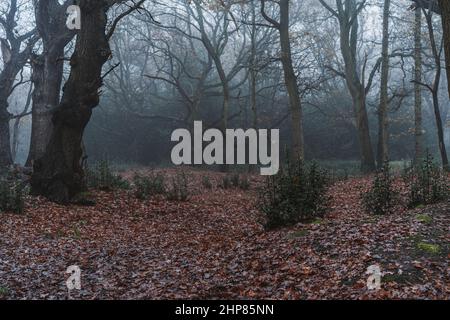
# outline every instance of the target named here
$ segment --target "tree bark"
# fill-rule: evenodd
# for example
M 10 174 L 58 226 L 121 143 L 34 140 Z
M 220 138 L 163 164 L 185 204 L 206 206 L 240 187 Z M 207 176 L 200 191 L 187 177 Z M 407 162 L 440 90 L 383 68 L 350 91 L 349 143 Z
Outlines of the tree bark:
M 59 104 L 62 79 L 63 69 L 63 62 L 56 62 L 57 57 L 62 57 L 64 53 L 63 49 L 60 55 L 47 55 L 35 56 L 32 62 L 33 74 L 32 78 L 35 88 L 33 95 L 32 122 L 32 128 L 30 150 L 27 164 L 32 165 L 33 161 L 43 156 L 49 141 L 52 130 L 52 112 Z
M 443 37 L 445 52 L 446 60 L 445 58 L 446 68 L 447 80 L 449 96 L 450 96 L 450 1 L 440 0 L 439 3 L 442 16 L 443 33 Z M 447 165 L 446 170 L 450 172 L 450 167 L 448 163 L 448 158 L 447 161 Z M 443 145 L 443 146 L 445 150 L 445 145 Z
M 448 157 L 445 144 L 445 139 L 443 126 L 443 122 L 440 110 L 439 99 L 439 92 L 441 77 L 441 52 L 438 48 L 434 32 L 433 19 L 433 11 L 429 11 L 425 14 L 429 33 L 430 44 L 433 56 L 435 63 L 435 67 L 436 71 L 433 84 L 429 87 L 432 95 L 433 105 L 434 110 L 437 129 L 438 146 L 441 156 L 442 164 L 445 171 L 450 171 L 450 169 Z
M 422 88 L 420 84 L 422 81 L 422 35 L 421 31 L 422 21 L 422 14 L 421 10 L 416 10 L 415 16 L 414 33 L 414 59 L 415 63 L 414 72 L 415 83 L 414 84 L 415 100 L 414 104 L 415 122 L 415 154 L 414 161 L 417 165 L 423 157 L 423 136 L 422 113 Z
M 33 57 L 32 62 L 33 75 L 32 79 L 34 86 L 32 116 L 32 128 L 30 150 L 27 165 L 32 166 L 33 161 L 42 157 L 48 144 L 52 130 L 52 111 L 59 105 L 64 63 L 64 50 L 68 43 L 73 39 L 75 32 L 66 28 L 65 23 L 65 15 L 67 7 L 73 1 L 67 1 L 62 6 L 56 0 L 44 1 L 40 0 L 37 4 L 35 10 L 37 25 L 37 30 L 43 41 L 43 53 Z
M 448 88 L 449 94 L 450 96 L 450 2 L 447 0 L 440 0 L 439 2 L 441 10 L 442 16 L 443 34 L 446 59 L 446 65 L 448 84 Z
M 294 160 L 304 160 L 304 146 L 303 123 L 303 113 L 297 79 L 293 65 L 290 37 L 289 33 L 290 19 L 289 14 L 290 10 L 290 6 L 289 0 L 280 0 L 280 25 L 279 30 L 280 34 L 281 54 L 281 60 L 283 67 L 285 81 L 289 97 L 291 114 L 291 122 L 292 156 Z
M 33 194 L 42 195 L 55 202 L 65 204 L 69 203 L 78 194 L 85 190 L 85 181 L 81 158 L 83 153 L 82 146 L 82 141 L 84 130 L 91 117 L 92 111 L 99 103 L 99 89 L 102 85 L 101 71 L 103 66 L 111 56 L 111 52 L 106 33 L 107 17 L 107 11 L 110 5 L 107 1 L 82 0 L 78 1 L 81 11 L 81 21 L 82 27 L 78 34 L 75 49 L 70 61 L 71 69 L 70 76 L 63 89 L 63 96 L 59 105 L 52 116 L 53 128 L 49 143 L 43 157 L 35 161 L 31 184 Z
M 385 162 L 389 160 L 389 151 L 388 146 L 389 137 L 388 126 L 389 122 L 388 115 L 388 91 L 389 69 L 389 26 L 390 4 L 390 0 L 385 0 L 383 14 L 383 28 L 382 51 L 381 81 L 380 92 L 380 101 L 378 113 L 378 122 L 379 126 L 378 139 L 378 151 L 377 158 L 378 168 L 381 169 Z
M 10 128 L 9 124 L 10 120 L 10 115 L 7 111 L 7 106 L 4 101 L 0 101 L 0 159 L 0 169 L 4 167 L 8 166 L 12 164 L 11 148 L 10 143 Z
M 435 116 L 437 128 L 438 141 L 438 145 L 441 157 L 444 170 L 449 171 L 450 171 L 449 161 L 446 149 L 444 131 L 443 123 L 439 105 L 438 91 L 434 92 L 433 93 L 433 105 Z

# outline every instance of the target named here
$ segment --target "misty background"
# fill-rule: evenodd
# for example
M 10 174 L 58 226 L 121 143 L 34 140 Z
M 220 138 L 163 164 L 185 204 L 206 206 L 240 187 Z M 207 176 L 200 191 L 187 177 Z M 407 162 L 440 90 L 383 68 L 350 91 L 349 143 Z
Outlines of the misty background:
M 213 4 L 203 5 L 201 16 L 188 1 L 167 0 L 162 2 L 149 1 L 146 5 L 152 16 L 137 13 L 124 19 L 117 29 L 111 41 L 113 57 L 105 68 L 105 72 L 115 67 L 105 79 L 100 105 L 96 109 L 86 131 L 84 141 L 89 159 L 93 161 L 106 157 L 118 164 L 150 166 L 170 166 L 171 132 L 178 128 L 190 128 L 195 120 L 203 121 L 205 127 L 219 127 L 223 102 L 223 92 L 218 71 L 210 54 L 203 44 L 199 31 L 200 19 L 210 40 L 219 50 L 218 58 L 222 64 L 230 90 L 229 128 L 280 128 L 281 146 L 290 146 L 289 98 L 284 83 L 280 54 L 279 37 L 275 29 L 264 27 L 267 23 L 259 14 L 259 9 L 245 3 L 233 5 L 229 14 Z M 304 112 L 305 155 L 307 159 L 357 161 L 359 157 L 358 140 L 351 97 L 344 79 L 338 74 L 345 68 L 340 49 L 338 21 L 316 0 L 292 1 L 290 34 L 294 65 L 298 80 Z M 402 55 L 390 59 L 389 86 L 389 133 L 390 159 L 396 161 L 411 160 L 414 156 L 414 14 L 409 8 L 410 0 L 394 0 L 391 6 L 389 38 L 389 51 Z M 383 0 L 370 0 L 359 15 L 357 58 L 359 70 L 368 78 L 381 54 Z M 31 114 L 10 122 L 14 162 L 24 164 L 27 159 L 31 132 Z M 425 146 L 439 159 L 431 92 L 422 87 L 422 109 Z M 21 74 L 22 84 L 16 87 L 9 100 L 9 111 L 15 115 L 30 112 L 30 67 L 26 66 Z M 380 95 L 380 66 L 375 69 L 373 83 L 367 95 L 367 107 L 373 146 L 376 150 L 378 124 L 377 117 Z M 430 47 L 427 27 L 424 21 L 422 25 L 423 82 L 431 83 L 436 72 Z M 450 113 L 445 70 L 442 70 L 439 99 L 445 130 L 445 143 L 450 146 Z M 24 1 L 18 25 L 22 28 L 34 24 L 32 1 Z M 435 33 L 439 43 L 442 36 L 440 17 L 435 16 Z M 252 106 L 251 86 L 253 77 L 256 88 L 256 110 Z M 73 42 L 66 49 L 66 58 L 71 56 Z M 64 77 L 68 76 L 69 68 L 66 62 Z M 39 42 L 34 51 L 39 54 Z

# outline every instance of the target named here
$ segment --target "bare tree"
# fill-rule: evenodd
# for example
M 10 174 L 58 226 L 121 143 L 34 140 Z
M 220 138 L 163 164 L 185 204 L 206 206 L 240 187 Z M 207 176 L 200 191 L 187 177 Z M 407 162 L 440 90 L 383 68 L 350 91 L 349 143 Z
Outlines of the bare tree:
M 380 102 L 378 110 L 378 121 L 379 125 L 378 138 L 378 150 L 377 159 L 378 167 L 381 168 L 385 162 L 389 160 L 389 150 L 388 111 L 389 104 L 388 101 L 389 62 L 389 28 L 390 10 L 391 0 L 384 0 L 383 19 L 382 57 L 381 68 L 381 75 L 380 98 Z
M 442 61 L 441 63 L 443 48 L 443 39 L 441 40 L 439 45 L 436 37 L 433 22 L 434 10 L 422 8 L 425 15 L 428 30 L 432 55 L 434 63 L 435 75 L 432 84 L 420 83 L 422 85 L 426 87 L 430 92 L 432 96 L 433 106 L 437 129 L 438 145 L 444 169 L 450 170 L 448 157 L 445 144 L 444 133 L 444 125 L 440 109 L 439 96 L 439 90 L 441 81 L 442 67 Z
M 69 203 L 86 188 L 82 163 L 83 152 L 82 145 L 83 132 L 91 117 L 93 109 L 99 104 L 99 90 L 103 85 L 102 67 L 110 59 L 111 55 L 109 41 L 118 23 L 121 19 L 140 7 L 145 0 L 140 1 L 118 16 L 107 31 L 108 18 L 107 13 L 114 4 L 126 2 L 118 0 L 103 1 L 91 0 L 79 0 L 78 4 L 81 10 L 81 19 L 82 27 L 78 33 L 74 52 L 70 60 L 71 70 L 70 75 L 64 87 L 63 94 L 60 104 L 55 110 L 53 116 L 53 129 L 48 146 L 43 157 L 35 161 L 31 184 L 33 193 L 44 196 L 53 201 L 60 203 Z
M 415 133 L 415 153 L 414 160 L 417 164 L 423 157 L 423 137 L 422 104 L 422 87 L 420 84 L 422 81 L 422 13 L 420 9 L 415 12 L 414 31 L 414 91 L 415 97 L 414 101 L 415 127 L 414 131 Z
M 12 116 L 8 111 L 8 100 L 14 89 L 17 75 L 24 67 L 27 63 L 34 47 L 39 38 L 36 34 L 35 30 L 28 31 L 18 35 L 17 22 L 20 7 L 17 0 L 11 0 L 7 10 L 0 15 L 0 25 L 3 29 L 6 38 L 0 38 L 3 63 L 3 69 L 0 74 L 0 167 L 11 165 L 12 163 L 10 135 L 10 121 Z
M 290 35 L 290 0 L 281 0 L 275 3 L 279 6 L 279 21 L 277 21 L 266 12 L 266 8 L 267 0 L 261 0 L 261 13 L 262 15 L 272 27 L 277 29 L 280 37 L 281 53 L 281 57 L 280 57 L 283 68 L 285 82 L 289 97 L 291 114 L 292 130 L 291 134 L 292 144 L 292 150 L 291 150 L 293 159 L 304 159 L 304 144 L 303 121 L 303 112 L 298 84 L 293 62 Z
M 358 67 L 357 54 L 358 41 L 359 15 L 366 3 L 366 0 L 359 1 L 353 0 L 336 0 L 336 10 L 331 7 L 323 0 L 319 0 L 322 5 L 338 20 L 340 28 L 340 43 L 341 51 L 344 61 L 346 71 L 341 75 L 345 77 L 349 91 L 352 96 L 358 134 L 361 159 L 361 170 L 364 172 L 371 172 L 375 170 L 375 161 L 369 127 L 369 122 L 366 104 L 367 95 L 371 87 L 374 73 L 373 72 L 365 85 L 364 76 L 365 68 L 367 61 L 364 64 L 363 70 L 361 75 Z

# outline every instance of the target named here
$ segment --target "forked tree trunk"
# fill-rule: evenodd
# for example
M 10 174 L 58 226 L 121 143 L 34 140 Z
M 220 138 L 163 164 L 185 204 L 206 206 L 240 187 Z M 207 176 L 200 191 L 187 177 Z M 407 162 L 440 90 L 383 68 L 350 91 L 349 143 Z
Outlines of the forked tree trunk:
M 341 18 L 339 19 L 340 23 L 340 39 L 341 51 L 344 59 L 345 67 L 345 75 L 347 86 L 352 97 L 359 143 L 361 163 L 361 172 L 368 173 L 375 171 L 375 158 L 372 146 L 368 116 L 366 104 L 366 89 L 358 74 L 358 68 L 356 58 L 357 42 L 359 25 L 356 10 L 356 3 L 350 0 L 346 8 L 350 14 L 348 17 L 346 12 L 340 12 Z M 350 23 L 351 19 L 354 22 Z
M 49 141 L 52 130 L 52 112 L 58 105 L 60 101 L 61 85 L 63 76 L 64 60 L 64 52 L 65 48 L 75 35 L 74 30 L 69 30 L 66 26 L 66 14 L 67 8 L 73 1 L 67 0 L 62 5 L 56 0 L 40 0 L 35 7 L 35 11 L 37 30 L 42 39 L 43 45 L 43 52 L 39 55 L 34 56 L 31 61 L 33 73 L 32 81 L 34 86 L 33 97 L 32 120 L 32 128 L 30 150 L 27 162 L 28 167 L 32 165 L 33 160 L 41 158 L 44 154 Z
M 109 6 L 106 1 L 80 0 L 79 4 L 81 11 L 81 21 L 82 27 L 78 34 L 75 49 L 70 61 L 71 71 L 69 78 L 64 87 L 61 101 L 52 118 L 53 128 L 48 146 L 43 157 L 35 161 L 31 185 L 32 183 L 32 193 L 45 196 L 51 200 L 60 203 L 68 203 L 77 195 L 85 189 L 84 173 L 81 161 L 83 152 L 82 147 L 82 141 L 84 130 L 91 117 L 92 111 L 99 103 L 99 89 L 102 84 L 101 72 L 103 66 L 109 58 L 111 53 L 106 33 L 107 17 L 106 13 Z
M 340 46 L 341 52 L 344 62 L 344 77 L 346 81 L 349 92 L 352 97 L 356 126 L 358 134 L 362 172 L 367 173 L 373 172 L 376 168 L 370 133 L 369 121 L 366 104 L 366 97 L 371 85 L 373 78 L 370 77 L 366 87 L 364 76 L 364 71 L 360 74 L 360 67 L 357 62 L 358 37 L 360 36 L 358 32 L 359 28 L 358 15 L 363 7 L 364 2 L 357 4 L 356 0 L 336 1 L 337 9 L 335 10 L 328 5 L 325 0 L 319 0 L 321 4 L 337 18 L 339 22 L 340 34 Z

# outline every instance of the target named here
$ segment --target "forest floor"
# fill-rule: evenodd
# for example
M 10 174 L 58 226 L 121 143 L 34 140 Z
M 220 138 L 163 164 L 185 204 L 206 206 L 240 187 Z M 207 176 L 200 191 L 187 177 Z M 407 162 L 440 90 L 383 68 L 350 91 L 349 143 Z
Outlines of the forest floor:
M 449 223 L 450 203 L 416 209 L 411 211 L 401 210 L 389 216 L 375 217 L 364 213 L 360 205 L 360 195 L 370 183 L 367 178 L 357 178 L 339 182 L 332 187 L 332 209 L 324 219 L 290 228 L 267 232 L 261 226 L 261 216 L 256 207 L 256 177 L 250 191 L 213 189 L 203 189 L 201 180 L 205 174 L 219 181 L 221 174 L 207 172 L 191 172 L 193 196 L 188 202 L 169 202 L 161 198 L 144 201 L 138 200 L 128 191 L 94 193 L 97 205 L 91 207 L 70 206 L 65 207 L 52 204 L 41 198 L 28 198 L 25 215 L 0 214 L 0 299 L 68 299 L 68 293 L 65 283 L 67 266 L 78 265 L 81 269 L 82 290 L 70 293 L 72 298 L 93 299 L 257 299 L 450 299 L 449 241 L 450 237 Z M 367 287 L 367 267 L 379 264 L 383 273 L 381 290 L 369 291 Z

